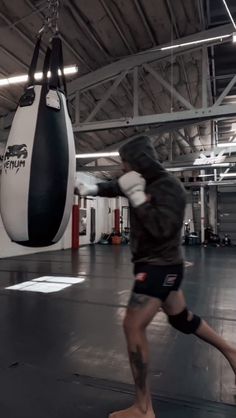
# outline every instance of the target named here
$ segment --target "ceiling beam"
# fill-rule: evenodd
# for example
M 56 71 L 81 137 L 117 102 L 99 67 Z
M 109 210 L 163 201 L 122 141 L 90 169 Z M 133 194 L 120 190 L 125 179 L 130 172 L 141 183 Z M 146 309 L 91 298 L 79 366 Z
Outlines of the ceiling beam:
M 155 61 L 161 61 L 169 58 L 173 51 L 169 50 L 161 50 L 162 47 L 169 46 L 171 44 L 166 44 L 125 58 L 115 62 L 79 78 L 69 83 L 68 84 L 68 93 L 72 94 L 77 90 L 84 90 L 103 83 L 116 77 L 120 73 L 125 70 L 130 69 L 130 70 L 137 66 L 138 66 Z M 185 43 L 216 37 L 220 35 L 229 35 L 233 32 L 231 24 L 219 27 L 197 33 L 177 40 L 172 43 L 177 46 L 180 42 Z M 180 55 L 194 51 L 194 50 L 202 48 L 202 45 L 190 45 L 188 46 L 182 47 L 174 51 L 174 55 Z M 219 40 L 214 41 L 209 41 L 209 45 L 223 43 Z
M 174 28 L 176 36 L 178 40 L 180 38 L 180 34 L 175 15 L 172 5 L 170 1 L 171 0 L 166 0 L 166 4 L 168 13 L 170 17 L 170 21 Z M 193 98 L 192 93 L 190 88 L 190 84 L 188 75 L 183 57 L 184 56 L 180 56 L 179 59 L 180 65 L 184 75 L 185 83 L 189 98 L 190 103 L 194 104 L 193 102 Z M 201 139 L 199 127 L 196 128 L 198 129 L 199 140 L 201 143 Z M 206 78 L 206 74 L 204 74 L 203 77 Z M 203 28 L 204 30 L 205 28 L 205 24 Z M 207 102 L 206 104 L 203 106 L 207 106 Z
M 132 54 L 135 52 L 133 48 L 130 45 L 125 34 L 124 34 L 117 21 L 107 4 L 105 0 L 100 0 L 101 3 L 104 9 L 111 20 L 114 26 L 123 42 L 126 47 L 131 54 Z
M 86 119 L 85 123 L 87 123 L 94 119 L 97 114 L 105 104 L 110 98 L 122 81 L 126 76 L 128 72 L 126 71 L 124 71 L 115 81 L 111 86 L 106 92 L 99 102 L 97 104 L 93 110 Z
M 203 0 L 198 0 L 197 6 L 198 6 L 199 17 L 202 28 L 205 29 L 206 25 L 206 22 L 204 10 Z
M 1 12 L 0 13 L 0 18 L 1 18 L 9 25 L 10 25 L 15 32 L 29 45 L 34 47 L 35 46 L 35 42 L 30 39 L 29 36 L 28 36 L 18 28 L 17 28 L 16 24 L 9 19 Z M 41 53 L 42 53 L 41 49 L 40 52 Z
M 210 13 L 212 17 L 217 17 L 215 18 L 221 17 L 225 18 L 226 16 L 228 19 L 228 15 L 223 3 L 222 1 L 222 8 L 219 8 L 211 9 Z M 232 4 L 230 7 L 230 11 L 233 15 L 234 14 L 236 13 L 236 6 Z
M 182 139 L 183 140 L 186 142 L 187 146 L 188 147 L 192 150 L 191 151 L 195 152 L 196 150 L 193 144 L 192 145 L 190 141 L 188 137 L 187 139 L 186 133 L 184 130 L 185 134 L 184 136 L 181 131 L 182 130 L 176 130 L 177 135 L 179 135 Z
M 9 51 L 5 48 L 1 46 L 0 47 L 0 51 L 1 51 L 12 60 L 16 63 L 22 67 L 26 70 L 28 71 L 29 67 L 27 64 L 26 64 L 20 59 L 15 55 Z
M 236 74 L 223 91 L 221 95 L 219 96 L 217 100 L 214 104 L 213 107 L 218 106 L 219 106 L 230 92 L 234 86 L 236 82 Z
M 85 132 L 103 130 L 122 128 L 126 128 L 139 126 L 152 125 L 160 125 L 165 126 L 165 131 L 168 132 L 170 125 L 174 126 L 177 122 L 178 127 L 182 127 L 189 123 L 190 124 L 198 124 L 202 122 L 207 120 L 218 119 L 228 117 L 236 116 L 236 105 L 225 105 L 212 108 L 197 109 L 178 112 L 158 114 L 143 116 L 123 118 L 115 120 L 98 121 L 94 122 L 80 124 L 80 125 L 73 128 L 74 132 Z
M 188 109 L 194 109 L 194 108 L 191 103 L 184 98 L 181 94 L 162 77 L 148 64 L 144 64 L 143 66 L 147 72 L 151 74 L 164 88 L 167 91 L 174 96 L 176 100 L 177 100 Z
M 206 170 L 210 169 L 211 170 L 217 168 L 217 166 L 217 165 L 212 167 L 211 165 L 199 165 L 199 166 L 188 164 L 175 165 L 171 164 L 168 162 L 169 163 L 164 163 L 162 164 L 165 169 L 171 172 L 171 171 L 175 172 L 194 171 L 199 171 L 203 169 Z M 79 166 L 79 164 L 77 164 L 76 171 L 79 172 L 102 172 L 100 171 L 107 172 L 117 172 L 122 169 L 120 164 L 112 165 L 100 165 L 92 166 Z M 236 161 L 236 157 L 234 163 L 228 163 L 232 166 L 230 167 L 235 167 Z M 219 166 L 218 168 L 220 168 L 220 164 Z
M 68 2 L 67 6 L 70 8 L 75 18 L 81 27 L 81 28 L 89 37 L 103 54 L 110 62 L 111 58 L 111 57 L 108 50 L 106 48 L 102 41 L 98 37 L 98 35 L 93 28 L 88 20 L 88 18 L 85 18 L 82 13 L 77 4 L 76 5 L 71 2 Z
M 151 41 L 153 46 L 155 46 L 157 43 L 155 38 L 154 35 L 153 31 L 148 21 L 148 19 L 145 12 L 144 11 L 143 7 L 141 4 L 139 0 L 134 0 L 134 3 L 140 17 L 143 23 L 147 33 Z
M 169 15 L 171 25 L 173 25 L 175 33 L 177 39 L 179 39 L 181 38 L 180 33 L 178 28 L 177 23 L 171 2 L 169 1 L 171 0 L 166 0 L 166 3 L 167 11 Z M 189 80 L 184 61 L 182 56 L 180 56 L 180 65 L 182 69 L 184 75 L 186 86 L 186 88 L 188 92 L 189 99 L 191 103 L 193 102 L 192 95 L 191 93 Z
M 0 95 L 0 99 L 5 101 L 11 104 L 12 105 L 14 105 L 14 108 L 17 104 L 17 102 L 13 99 L 6 96 L 1 93 Z

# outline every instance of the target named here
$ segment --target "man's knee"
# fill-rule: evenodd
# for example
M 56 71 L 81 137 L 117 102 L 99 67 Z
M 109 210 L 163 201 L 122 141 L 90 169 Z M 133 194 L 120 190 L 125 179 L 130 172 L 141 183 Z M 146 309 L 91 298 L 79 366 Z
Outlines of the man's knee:
M 126 315 L 123 321 L 123 327 L 125 334 L 130 334 L 133 328 L 133 322 L 132 317 L 131 319 L 129 315 Z
M 201 318 L 196 315 L 190 313 L 186 307 L 180 314 L 168 316 L 169 323 L 176 329 L 185 334 L 195 334 L 197 331 L 201 323 Z
M 123 324 L 123 328 L 126 335 L 129 335 L 138 333 L 143 330 L 144 327 L 142 325 L 137 319 L 138 318 L 133 318 L 131 315 L 127 314 L 124 319 Z

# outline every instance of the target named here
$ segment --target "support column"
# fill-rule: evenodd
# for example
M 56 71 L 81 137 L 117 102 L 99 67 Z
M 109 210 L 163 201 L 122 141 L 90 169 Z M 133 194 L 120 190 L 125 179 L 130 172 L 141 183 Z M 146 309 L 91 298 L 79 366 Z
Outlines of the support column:
M 209 188 L 209 222 L 213 229 L 214 233 L 217 233 L 217 188 L 215 185 L 213 188 L 213 186 Z
M 79 224 L 80 218 L 79 220 L 80 215 L 80 211 L 78 199 L 78 196 L 74 196 L 74 203 L 72 209 L 72 249 L 78 249 L 79 247 Z
M 214 169 L 214 181 L 217 181 L 217 169 Z
M 200 192 L 201 210 L 201 243 L 205 242 L 204 241 L 205 229 L 205 189 L 202 185 L 200 188 Z M 205 175 L 205 170 L 201 170 L 201 175 Z
M 202 52 L 202 107 L 205 108 L 208 106 L 208 83 L 207 85 L 208 69 L 209 68 L 208 64 L 207 47 L 203 47 Z
M 133 73 L 133 115 L 134 117 L 138 116 L 139 112 L 139 100 L 138 83 L 138 67 L 135 67 Z

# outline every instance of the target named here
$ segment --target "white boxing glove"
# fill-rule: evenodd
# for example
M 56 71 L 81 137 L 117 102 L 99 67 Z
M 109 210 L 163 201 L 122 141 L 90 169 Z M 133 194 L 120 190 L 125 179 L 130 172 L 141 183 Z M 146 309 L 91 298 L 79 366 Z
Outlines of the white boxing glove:
M 145 194 L 145 190 L 146 182 L 142 175 L 134 171 L 131 171 L 120 177 L 118 181 L 120 188 L 129 200 L 131 204 L 133 207 L 137 207 L 141 205 L 147 201 L 147 195 Z
M 82 197 L 87 196 L 97 196 L 98 192 L 98 186 L 96 185 L 91 185 L 84 183 L 80 182 L 77 180 L 75 181 L 74 194 L 78 195 Z

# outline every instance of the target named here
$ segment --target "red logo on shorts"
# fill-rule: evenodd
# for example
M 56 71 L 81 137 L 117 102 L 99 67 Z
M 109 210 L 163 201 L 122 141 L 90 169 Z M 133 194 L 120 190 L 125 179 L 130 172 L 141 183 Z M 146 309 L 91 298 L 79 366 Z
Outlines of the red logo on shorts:
M 136 276 L 136 280 L 140 282 L 144 282 L 145 281 L 147 277 L 147 273 L 145 272 L 143 273 L 138 273 Z

